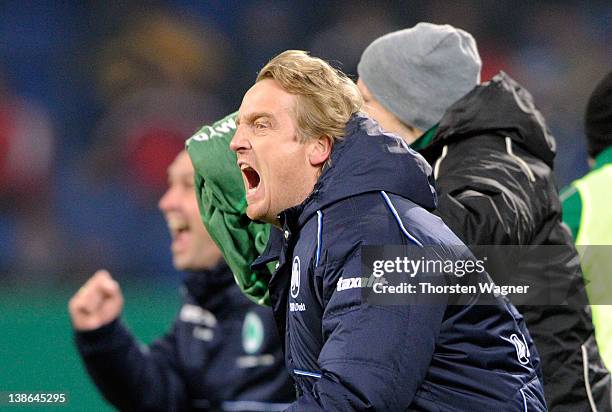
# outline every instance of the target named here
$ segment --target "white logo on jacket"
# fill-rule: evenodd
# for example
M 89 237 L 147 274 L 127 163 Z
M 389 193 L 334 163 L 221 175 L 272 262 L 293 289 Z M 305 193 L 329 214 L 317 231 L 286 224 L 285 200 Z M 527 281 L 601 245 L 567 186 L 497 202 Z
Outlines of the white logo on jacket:
M 299 256 L 295 256 L 292 263 L 291 287 L 290 291 L 291 297 L 295 298 L 299 295 L 300 287 L 300 268 L 301 266 Z
M 362 278 L 360 277 L 350 278 L 346 278 L 340 277 L 337 282 L 337 286 L 336 290 L 341 291 L 356 288 L 361 288 L 362 286 Z
M 217 322 L 216 318 L 213 313 L 199 306 L 187 303 L 183 305 L 180 312 L 179 319 L 184 322 L 197 324 L 212 328 L 216 326 Z
M 510 335 L 510 341 L 514 344 L 516 351 L 518 360 L 521 364 L 526 365 L 529 363 L 530 353 L 527 344 L 523 335 L 521 333 L 522 340 L 515 334 Z
M 187 303 L 181 309 L 179 316 L 180 321 L 187 323 L 195 324 L 192 333 L 194 338 L 205 341 L 211 341 L 214 337 L 217 320 L 215 316 L 209 311 L 199 306 Z
M 255 354 L 261 347 L 264 340 L 264 326 L 260 317 L 254 311 L 249 311 L 246 315 L 243 323 L 242 332 L 242 342 L 244 351 L 249 354 Z

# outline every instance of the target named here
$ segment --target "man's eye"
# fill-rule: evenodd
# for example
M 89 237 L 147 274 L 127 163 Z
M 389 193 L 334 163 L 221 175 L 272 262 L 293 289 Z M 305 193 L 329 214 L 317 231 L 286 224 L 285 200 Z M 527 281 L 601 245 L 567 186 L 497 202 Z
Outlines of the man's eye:
M 256 129 L 260 130 L 264 129 L 268 127 L 268 124 L 264 122 L 256 122 L 254 125 Z

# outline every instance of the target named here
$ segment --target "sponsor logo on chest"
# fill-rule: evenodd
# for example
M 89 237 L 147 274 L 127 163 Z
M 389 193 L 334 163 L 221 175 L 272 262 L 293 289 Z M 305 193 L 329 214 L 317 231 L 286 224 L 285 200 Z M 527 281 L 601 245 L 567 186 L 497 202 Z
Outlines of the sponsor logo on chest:
M 290 298 L 296 299 L 299 297 L 301 285 L 301 262 L 299 256 L 296 255 L 293 259 L 292 264 L 291 282 L 290 291 Z M 306 305 L 302 302 L 289 302 L 289 312 L 302 312 L 306 310 Z

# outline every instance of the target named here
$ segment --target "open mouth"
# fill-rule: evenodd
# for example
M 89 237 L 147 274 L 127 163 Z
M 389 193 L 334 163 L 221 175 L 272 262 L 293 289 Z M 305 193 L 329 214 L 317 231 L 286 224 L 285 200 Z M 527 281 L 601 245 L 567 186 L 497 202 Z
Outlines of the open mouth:
M 173 254 L 182 253 L 188 250 L 193 241 L 192 237 L 191 228 L 187 219 L 179 213 L 180 214 L 170 214 L 166 215 L 167 224 L 172 240 L 171 249 Z
M 188 233 L 190 229 L 188 223 L 185 219 L 174 217 L 167 217 L 167 223 L 172 239 L 175 240 L 183 234 Z
M 260 186 L 261 180 L 259 175 L 257 171 L 248 165 L 243 163 L 240 168 L 243 174 L 246 188 L 246 192 L 247 197 L 250 197 L 256 193 Z

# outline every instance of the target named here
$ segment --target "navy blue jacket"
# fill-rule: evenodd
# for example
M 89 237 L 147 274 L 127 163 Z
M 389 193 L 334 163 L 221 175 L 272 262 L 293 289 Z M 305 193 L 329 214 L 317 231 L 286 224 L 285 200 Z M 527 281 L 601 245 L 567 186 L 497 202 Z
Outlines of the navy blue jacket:
M 141 346 L 119 320 L 93 331 L 76 333 L 76 342 L 89 373 L 107 400 L 121 410 L 146 411 L 185 411 L 189 410 L 266 411 L 284 410 L 295 398 L 294 387 L 284 368 L 281 347 L 270 309 L 254 304 L 241 293 L 225 263 L 213 270 L 190 274 L 185 283 L 184 303 L 170 333 L 147 347 Z
M 425 305 L 375 305 L 363 302 L 360 288 L 337 287 L 339 279 L 361 276 L 361 245 L 462 245 L 461 241 L 430 211 L 436 207 L 435 192 L 429 180 L 431 168 L 422 157 L 406 147 L 398 137 L 381 133 L 375 121 L 355 115 L 347 126 L 345 138 L 334 145 L 329 168 L 325 168 L 312 193 L 302 204 L 281 213 L 282 234 L 280 241 L 275 235 L 269 243 L 269 250 L 255 262 L 256 266 L 278 256 L 279 266 L 270 283 L 270 292 L 277 326 L 284 337 L 285 361 L 298 389 L 299 398 L 289 410 L 359 411 L 366 410 L 389 411 L 423 410 L 430 411 L 546 411 L 542 386 L 538 376 L 539 361 L 521 316 L 504 298 L 493 298 L 488 306 L 474 306 L 475 299 L 463 307 L 444 303 Z M 512 340 L 518 336 L 527 344 L 521 353 Z

